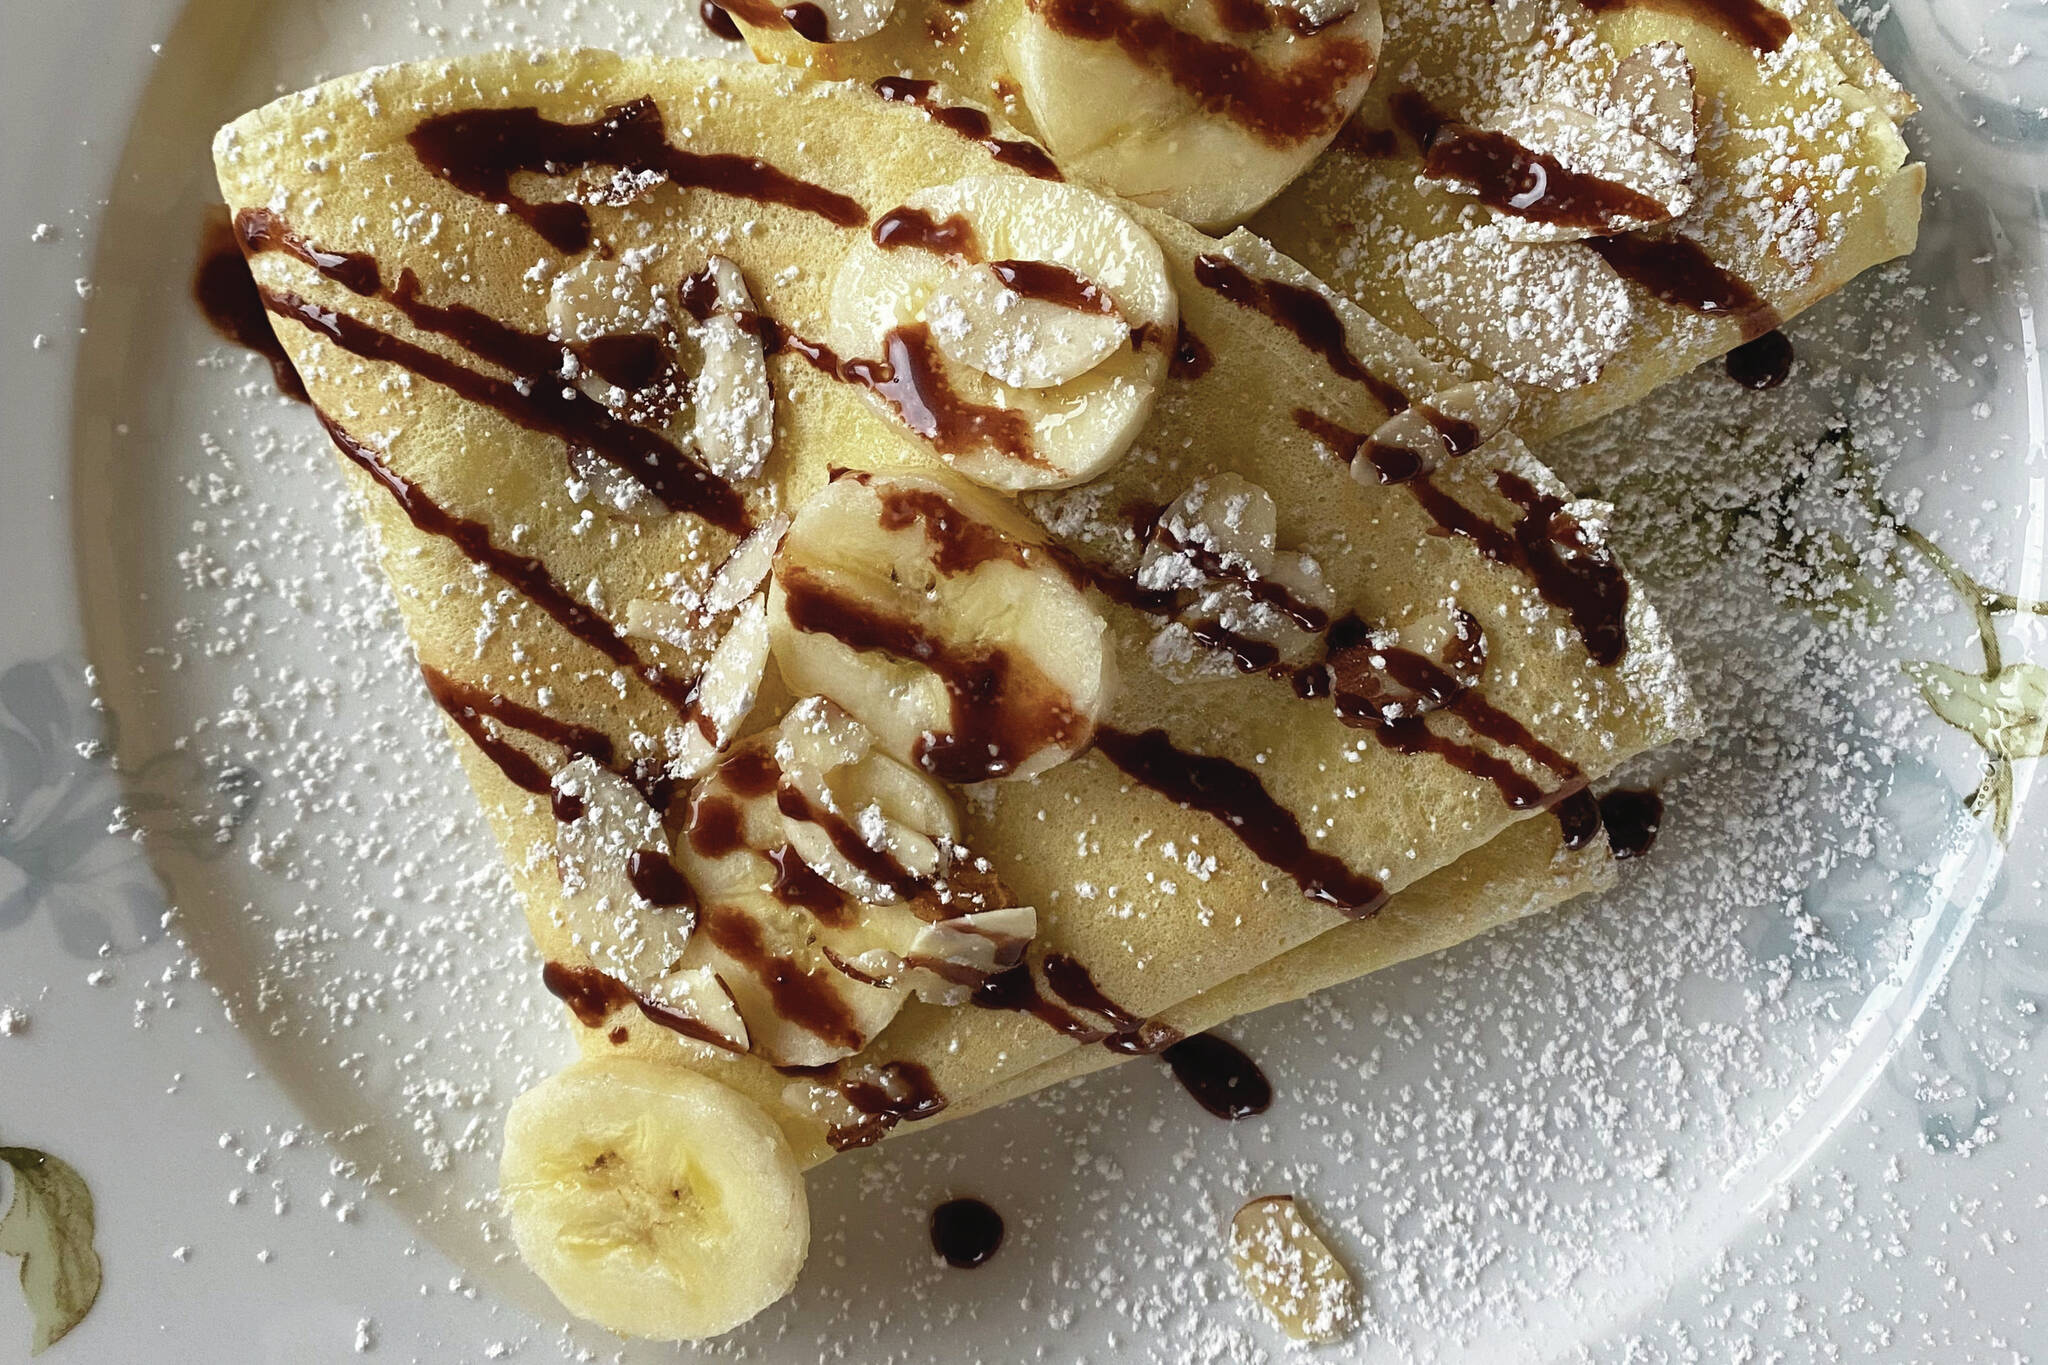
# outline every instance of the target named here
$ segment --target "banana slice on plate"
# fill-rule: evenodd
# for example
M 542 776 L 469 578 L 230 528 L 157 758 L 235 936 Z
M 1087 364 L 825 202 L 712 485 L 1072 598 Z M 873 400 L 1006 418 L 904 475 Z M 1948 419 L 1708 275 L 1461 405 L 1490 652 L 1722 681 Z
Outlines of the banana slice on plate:
M 759 1107 L 728 1087 L 694 1072 L 638 1059 L 609 1057 L 578 1062 L 519 1097 L 509 1110 L 500 1170 L 501 1189 L 520 1254 L 570 1311 L 623 1334 L 662 1340 L 692 1340 L 719 1335 L 745 1322 L 789 1291 L 808 1253 L 809 1223 L 803 1176 L 779 1128 Z
M 831 286 L 828 341 L 840 355 L 876 358 L 861 363 L 863 380 L 894 418 L 927 441 L 958 470 L 980 483 L 1008 490 L 1060 487 L 1092 478 L 1121 456 L 1142 427 L 1166 369 L 1179 308 L 1162 252 L 1148 233 L 1110 200 L 1076 185 L 1027 177 L 975 176 L 920 191 L 883 216 L 843 260 Z
M 1022 97 L 1042 140 L 1069 174 L 1208 229 L 1228 228 L 1250 215 L 1307 168 L 1357 109 L 1375 72 L 1384 29 L 1376 0 L 1281 5 L 1262 0 L 1032 0 L 1007 36 L 1006 52 Z
M 1013 509 L 973 489 L 929 473 L 842 474 L 798 509 L 776 560 L 769 602 L 770 643 L 782 675 L 793 689 L 829 697 L 871 729 L 887 753 L 941 780 L 957 783 L 1035 776 L 1085 748 L 1110 701 L 1115 674 L 1105 619 Z

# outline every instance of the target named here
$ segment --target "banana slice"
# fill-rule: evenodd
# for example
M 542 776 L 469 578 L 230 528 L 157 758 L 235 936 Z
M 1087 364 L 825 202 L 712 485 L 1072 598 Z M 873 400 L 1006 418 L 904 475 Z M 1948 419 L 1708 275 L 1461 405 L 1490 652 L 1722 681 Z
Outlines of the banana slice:
M 880 753 L 866 728 L 828 700 L 812 696 L 797 703 L 777 727 L 736 747 L 691 795 L 677 858 L 701 896 L 700 929 L 690 940 L 684 966 L 711 970 L 730 993 L 754 1052 L 777 1065 L 819 1067 L 858 1051 L 888 1024 L 913 994 L 935 1003 L 962 1004 L 971 986 L 1018 961 L 1036 928 L 1035 910 L 1012 905 L 994 878 L 957 846 L 958 820 L 948 798 L 931 779 Z
M 869 386 L 890 414 L 933 445 L 954 467 L 977 482 L 1008 490 L 1060 487 L 1092 478 L 1120 457 L 1142 427 L 1165 372 L 1178 303 L 1161 251 L 1150 235 L 1110 200 L 1077 185 L 1028 177 L 976 176 L 921 191 L 883 217 L 841 263 L 830 292 L 828 340 L 841 355 L 871 357 Z
M 1187 669 L 1188 657 L 1203 658 L 1194 648 L 1233 656 L 1247 669 L 1303 664 L 1318 646 L 1335 608 L 1335 597 L 1312 556 L 1278 551 L 1276 505 L 1267 490 L 1227 471 L 1199 480 L 1164 510 L 1150 532 L 1137 574 L 1138 585 L 1149 590 L 1191 593 L 1193 601 L 1179 612 L 1177 624 L 1155 638 L 1151 657 L 1169 674 L 1178 678 L 1229 667 Z
M 724 1085 L 688 1070 L 630 1058 L 610 1057 L 577 1062 L 516 1099 L 508 1114 L 499 1175 L 519 1253 L 571 1312 L 626 1335 L 663 1340 L 693 1340 L 715 1336 L 739 1326 L 790 1291 L 808 1252 L 809 1220 L 803 1176 L 779 1128 L 759 1107 Z
M 1034 0 L 1006 37 L 1005 51 L 1040 138 L 1069 174 L 1207 229 L 1222 230 L 1249 216 L 1305 170 L 1357 108 L 1373 76 L 1384 34 L 1377 0 L 1319 6 L 1270 4 L 1265 0 L 1133 0 L 1114 6 L 1091 5 L 1082 0 Z
M 1256 1197 L 1241 1207 L 1231 1221 L 1228 1250 L 1243 1286 L 1286 1334 L 1299 1341 L 1327 1343 L 1342 1339 L 1356 1324 L 1359 1314 L 1358 1291 L 1349 1273 L 1304 1216 L 1295 1195 Z
M 1105 620 L 1014 511 L 977 491 L 931 474 L 849 474 L 839 477 L 798 509 L 777 559 L 769 601 L 770 630 L 777 666 L 793 690 L 827 696 L 872 730 L 887 753 L 949 783 L 1033 777 L 1085 748 L 1109 702 L 1114 674 Z

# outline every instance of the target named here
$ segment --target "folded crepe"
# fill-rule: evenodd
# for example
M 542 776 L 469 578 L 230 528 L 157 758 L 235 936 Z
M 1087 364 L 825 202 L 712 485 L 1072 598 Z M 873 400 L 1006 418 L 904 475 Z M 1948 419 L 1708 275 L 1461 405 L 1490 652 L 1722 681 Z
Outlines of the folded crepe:
M 987 105 L 1039 137 L 1075 178 L 1216 228 L 1249 216 L 1256 232 L 1461 376 L 1507 379 L 1523 399 L 1517 430 L 1538 440 L 1633 402 L 1654 387 L 1772 329 L 1871 266 L 1913 249 L 1925 168 L 1911 163 L 1897 126 L 1916 106 L 1836 8 L 1822 0 L 1772 7 L 1761 0 L 1411 0 L 1288 6 L 1249 0 L 913 0 L 864 5 L 865 24 L 797 25 L 762 0 L 732 7 L 756 56 L 905 93 L 938 82 L 923 98 Z
M 1176 219 L 1068 184 L 1039 147 L 996 122 L 788 70 L 572 53 L 495 55 L 374 70 L 277 101 L 222 130 L 215 163 L 266 308 L 363 501 L 423 668 L 524 896 L 549 987 L 570 1005 L 587 1060 L 521 1099 L 507 1128 L 506 1187 L 522 1252 L 572 1308 L 629 1332 L 680 1337 L 725 1330 L 782 1293 L 802 1261 L 801 1163 L 1172 1040 L 1223 1018 L 1461 938 L 1611 875 L 1584 789 L 1631 754 L 1691 732 L 1696 721 L 1663 632 L 1600 538 L 1605 508 L 1574 499 L 1506 429 L 1517 403 L 1506 385 L 1464 382 L 1246 232 L 1218 242 Z M 618 1261 L 593 1208 L 635 1227 L 643 1253 Z M 721 1181 L 745 1187 L 757 1215 L 705 1212 Z M 630 1175 L 660 1208 L 614 1198 Z

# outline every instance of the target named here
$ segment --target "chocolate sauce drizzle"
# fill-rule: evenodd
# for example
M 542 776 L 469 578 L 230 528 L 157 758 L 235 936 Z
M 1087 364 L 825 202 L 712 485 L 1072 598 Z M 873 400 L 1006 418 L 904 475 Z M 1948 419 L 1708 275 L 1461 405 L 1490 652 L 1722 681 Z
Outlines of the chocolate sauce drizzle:
M 763 986 L 776 1017 L 850 1053 L 859 1050 L 868 1041 L 851 1009 L 830 982 L 770 948 L 758 920 L 744 910 L 708 904 L 699 910 L 696 931 L 727 957 L 744 967 Z M 831 967 L 820 967 L 819 973 L 832 973 Z
M 1033 755 L 1053 746 L 1072 752 L 1086 742 L 1087 722 L 1033 664 L 998 648 L 963 650 L 908 619 L 893 616 L 832 588 L 824 580 L 791 565 L 778 573 L 789 621 L 799 631 L 829 635 L 858 652 L 878 652 L 921 665 L 940 677 L 950 700 L 950 729 L 925 735 L 915 744 L 912 755 L 921 768 L 944 781 L 965 784 L 1007 776 Z
M 1001 1246 L 1005 1231 L 1002 1216 L 984 1201 L 972 1198 L 956 1198 L 936 1206 L 930 1217 L 929 1233 L 933 1250 L 955 1268 L 970 1269 L 985 1263 Z
M 1494 476 L 1503 495 L 1523 510 L 1513 530 L 1521 557 L 1544 599 L 1566 611 L 1594 662 L 1607 667 L 1618 662 L 1627 649 L 1626 612 L 1630 585 L 1607 547 L 1592 541 L 1577 521 L 1564 513 L 1564 499 L 1541 492 L 1520 476 L 1504 470 Z
M 208 213 L 203 226 L 200 252 L 192 283 L 193 298 L 213 329 L 225 340 L 261 355 L 270 365 L 277 390 L 286 398 L 303 402 L 309 398 L 303 384 L 276 335 L 245 258 L 240 242 L 224 209 L 217 206 Z
M 826 1136 L 828 1144 L 840 1152 L 877 1143 L 900 1122 L 925 1120 L 946 1108 L 947 1101 L 927 1069 L 917 1063 L 899 1060 L 885 1063 L 871 1076 L 848 1077 L 829 1082 L 863 1117 L 855 1123 L 831 1127 Z
M 1273 1098 L 1272 1086 L 1255 1062 L 1236 1046 L 1212 1032 L 1194 1035 L 1166 1049 L 1162 1055 L 1179 1083 L 1206 1111 L 1220 1119 L 1235 1120 L 1266 1112 Z
M 323 412 L 317 414 L 336 448 L 389 492 L 419 531 L 449 540 L 469 558 L 501 577 L 576 637 L 618 665 L 630 670 L 685 717 L 695 715 L 696 682 L 674 679 L 643 661 L 611 622 L 573 597 L 540 560 L 495 545 L 488 525 L 448 511 Z M 272 311 L 290 316 L 292 309 L 318 310 L 292 296 L 278 296 L 263 294 Z
M 664 117 L 650 95 L 607 109 L 601 117 L 586 123 L 559 123 L 545 118 L 533 107 L 459 111 L 425 119 L 407 137 L 420 162 L 432 173 L 465 193 L 505 207 L 557 250 L 573 256 L 590 246 L 591 226 L 588 209 L 578 202 L 531 202 L 512 191 L 513 176 L 523 173 L 555 175 L 592 166 L 608 166 L 643 174 L 656 172 L 680 189 L 703 189 L 755 201 L 782 205 L 844 227 L 864 226 L 868 216 L 858 203 L 846 195 L 791 176 L 759 158 L 724 153 L 698 154 L 672 146 L 667 140 Z
M 523 383 L 495 378 L 346 313 L 305 299 L 292 292 L 258 288 L 267 310 L 310 329 L 351 354 L 400 366 L 475 403 L 492 408 L 517 425 L 561 439 L 571 447 L 591 450 L 642 484 L 672 510 L 693 513 L 734 534 L 744 534 L 750 524 L 743 499 L 733 486 L 656 432 L 621 420 L 576 387 L 546 381 L 560 369 L 560 347 L 543 336 L 522 332 L 464 305 L 433 306 L 420 297 L 418 281 L 408 270 L 396 289 L 377 296 L 398 309 L 415 327 L 444 336 L 483 359 L 520 373 Z
M 1109 294 L 1071 268 L 1050 262 L 1004 258 L 990 263 L 990 268 L 1003 285 L 1018 295 L 1078 311 L 1113 317 L 1119 312 Z M 981 261 L 981 248 L 971 223 L 959 213 L 938 220 L 927 210 L 902 205 L 878 217 L 871 232 L 873 243 L 884 249 L 917 248 L 964 261 Z
M 651 1022 L 686 1037 L 730 1051 L 740 1051 L 731 1039 L 696 1019 L 639 996 L 627 984 L 593 966 L 573 966 L 551 960 L 543 965 L 542 980 L 546 989 L 564 1002 L 584 1028 L 597 1029 L 618 1009 L 632 1004 Z M 625 1029 L 614 1029 L 609 1036 L 614 1045 L 623 1043 L 627 1037 Z
M 1785 16 L 1754 0 L 1579 0 L 1585 9 L 1598 13 L 1616 11 L 1638 6 L 1694 19 L 1761 53 L 1777 52 L 1791 34 L 1791 23 Z
M 1101 990 L 1083 964 L 1064 954 L 1047 954 L 1038 973 L 1027 961 L 979 981 L 969 999 L 979 1008 L 1029 1014 L 1082 1046 L 1098 1044 L 1120 1055 L 1153 1055 L 1173 1045 L 1182 1035 L 1164 1023 L 1137 1015 L 1118 1005 Z M 1041 972 L 1051 997 L 1041 990 L 1039 982 Z
M 589 758 L 610 770 L 617 771 L 616 749 L 609 736 L 592 727 L 554 717 L 517 702 L 501 694 L 451 677 L 437 668 L 422 663 L 421 672 L 431 697 L 513 784 L 530 793 L 549 798 L 555 818 L 566 823 L 581 817 L 585 805 L 579 796 L 553 787 L 551 772 L 523 750 L 494 733 L 485 719 L 523 732 L 564 750 L 571 758 Z
M 1612 233 L 1630 225 L 1664 220 L 1671 216 L 1666 206 L 1617 182 L 1571 170 L 1547 154 L 1527 148 L 1506 133 L 1451 122 L 1440 127 L 1430 137 L 1424 160 L 1424 174 L 1431 179 L 1454 180 L 1473 187 L 1480 201 L 1494 210 L 1534 222 L 1582 228 L 1598 233 Z
M 1350 350 L 1344 327 L 1330 301 L 1315 289 L 1282 281 L 1254 277 L 1226 255 L 1205 252 L 1194 260 L 1194 274 L 1197 282 L 1242 307 L 1258 312 L 1292 333 L 1304 347 L 1324 360 L 1338 376 L 1364 385 L 1376 401 L 1393 413 L 1406 409 L 1410 401 L 1400 387 L 1372 373 Z
M 992 123 L 986 112 L 967 106 L 942 104 L 935 96 L 936 82 L 897 76 L 875 80 L 872 88 L 885 100 L 916 105 L 935 122 L 966 139 L 981 144 L 995 161 L 1036 177 L 1055 181 L 1064 179 L 1049 154 L 1035 143 L 1023 140 L 998 138 L 992 135 Z
M 1103 726 L 1096 734 L 1096 748 L 1134 781 L 1183 806 L 1203 812 L 1223 822 L 1260 859 L 1291 877 L 1308 897 L 1356 919 L 1372 915 L 1385 902 L 1387 892 L 1376 879 L 1348 868 L 1341 859 L 1312 847 L 1293 814 L 1272 798 L 1256 774 L 1225 758 L 1178 749 L 1162 729 L 1135 734 Z
M 1174 348 L 1169 367 L 1169 374 L 1177 379 L 1196 380 L 1207 374 L 1213 366 L 1213 356 L 1209 349 L 1183 320 L 1177 325 Z
M 1698 243 L 1679 234 L 1667 232 L 1651 235 L 1633 233 L 1586 239 L 1585 243 L 1611 265 L 1622 278 L 1640 286 L 1662 302 L 1702 314 L 1733 317 L 1741 324 L 1744 338 L 1753 338 L 1776 329 L 1780 320 L 1770 304 L 1745 281 L 1718 265 Z
M 1270 65 L 1236 43 L 1210 39 L 1177 26 L 1159 12 L 1138 9 L 1124 0 L 1034 0 L 1032 10 L 1054 32 L 1082 41 L 1112 42 L 1141 67 L 1161 73 L 1209 114 L 1223 116 L 1271 146 L 1286 146 L 1332 135 L 1349 115 L 1342 93 L 1354 81 L 1370 75 L 1378 55 L 1367 43 L 1336 35 L 1316 40 L 1313 47 L 1283 66 Z

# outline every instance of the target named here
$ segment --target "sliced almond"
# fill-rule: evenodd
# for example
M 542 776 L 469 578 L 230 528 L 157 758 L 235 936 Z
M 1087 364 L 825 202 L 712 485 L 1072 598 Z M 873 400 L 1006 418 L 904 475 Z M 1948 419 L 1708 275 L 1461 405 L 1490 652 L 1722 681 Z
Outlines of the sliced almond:
M 1033 907 L 1013 906 L 966 915 L 921 926 L 903 959 L 906 972 L 901 981 L 925 1001 L 942 1004 L 963 1004 L 975 983 L 1018 964 L 1037 929 L 1037 914 Z
M 1339 714 L 1349 721 L 1379 723 L 1409 719 L 1450 705 L 1480 681 L 1486 662 L 1485 638 L 1475 618 L 1460 608 L 1445 608 L 1410 621 L 1397 629 L 1379 629 L 1365 640 L 1333 652 L 1328 661 L 1332 690 Z
M 1338 1341 L 1355 1327 L 1359 1312 L 1357 1287 L 1347 1271 L 1307 1221 L 1294 1195 L 1257 1197 L 1240 1208 L 1231 1221 L 1229 1252 L 1243 1286 L 1286 1334 L 1295 1340 L 1324 1343 Z
M 692 282 L 709 280 L 709 309 L 701 295 L 689 299 L 696 320 L 686 335 L 695 360 L 691 382 L 695 443 L 706 464 L 724 479 L 745 479 L 760 473 L 772 445 L 774 406 L 763 341 L 749 323 L 756 306 L 738 267 L 727 258 L 713 255 Z
M 1496 381 L 1478 381 L 1437 391 L 1393 415 L 1376 428 L 1349 467 L 1355 480 L 1366 485 L 1397 482 L 1431 473 L 1446 459 L 1468 453 L 1496 435 L 1513 417 L 1520 403 L 1513 386 Z
M 714 576 L 704 602 L 704 612 L 715 618 L 733 610 L 758 590 L 771 570 L 775 553 L 789 525 L 788 517 L 777 516 L 759 527 L 736 546 Z
M 665 332 L 671 320 L 666 301 L 646 275 L 646 253 L 625 252 L 606 258 L 588 254 L 553 278 L 546 310 L 551 337 L 569 346 L 614 336 Z
M 665 1027 L 723 1050 L 742 1053 L 751 1049 L 749 1032 L 734 995 L 721 976 L 711 968 L 699 966 L 672 971 L 651 984 L 642 994 L 642 1002 Z
M 736 737 L 741 723 L 752 709 L 769 659 L 770 643 L 765 596 L 756 595 L 738 613 L 706 664 L 699 682 L 692 719 L 681 728 L 678 752 L 674 754 L 673 770 L 678 777 L 695 777 L 708 770 Z
M 1594 252 L 1578 243 L 1531 244 L 1513 241 L 1496 225 L 1424 241 L 1410 253 L 1403 286 L 1414 306 L 1453 347 L 1501 375 L 1517 381 L 1560 390 L 1576 388 L 1593 380 L 1629 335 L 1634 322 L 1633 303 L 1621 276 Z
M 1635 131 L 1679 157 L 1692 158 L 1697 147 L 1696 76 L 1683 46 L 1668 39 L 1637 48 L 1621 60 L 1609 81 L 1607 97 L 1615 113 Z
M 934 343 L 945 356 L 1019 389 L 1053 388 L 1087 374 L 1128 342 L 1131 331 L 1106 294 L 1073 275 L 1075 291 L 1101 300 L 1108 308 L 1083 308 L 1025 295 L 1004 282 L 989 264 L 958 268 L 927 300 L 925 313 Z

